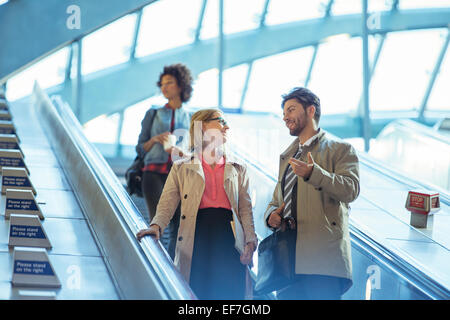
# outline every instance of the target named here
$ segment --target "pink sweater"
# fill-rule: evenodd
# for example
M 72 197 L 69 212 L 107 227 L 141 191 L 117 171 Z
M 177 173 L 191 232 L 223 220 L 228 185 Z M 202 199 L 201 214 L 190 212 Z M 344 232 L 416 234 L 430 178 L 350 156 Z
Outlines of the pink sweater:
M 213 170 L 210 165 L 202 159 L 202 165 L 205 178 L 205 188 L 200 204 L 199 209 L 208 208 L 223 208 L 231 210 L 231 205 L 227 196 L 225 192 L 224 185 L 224 177 L 225 159 L 222 157 L 220 161 L 215 165 Z

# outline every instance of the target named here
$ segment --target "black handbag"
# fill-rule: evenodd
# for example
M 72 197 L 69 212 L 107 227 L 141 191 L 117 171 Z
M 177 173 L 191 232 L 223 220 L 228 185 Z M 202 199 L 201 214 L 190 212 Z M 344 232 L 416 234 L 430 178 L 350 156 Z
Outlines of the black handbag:
M 134 161 L 132 165 L 126 170 L 125 175 L 127 187 L 126 188 L 127 192 L 131 195 L 135 194 L 139 197 L 143 197 L 142 186 L 142 178 L 143 172 L 142 170 L 144 166 L 144 161 L 138 155 Z
M 285 231 L 278 231 L 265 238 L 258 246 L 258 271 L 255 286 L 255 290 L 258 295 L 268 294 L 268 293 L 279 290 L 289 285 L 294 282 L 295 270 L 294 272 L 295 262 L 295 252 L 296 230 L 289 229 Z
M 143 197 L 142 186 L 142 180 L 144 163 L 143 156 L 141 158 L 138 151 L 138 154 L 134 160 L 131 166 L 127 169 L 125 173 L 126 185 L 126 189 L 130 196 L 135 194 L 139 197 Z M 153 110 L 151 117 L 150 124 L 152 125 L 157 112 L 157 109 L 150 109 Z

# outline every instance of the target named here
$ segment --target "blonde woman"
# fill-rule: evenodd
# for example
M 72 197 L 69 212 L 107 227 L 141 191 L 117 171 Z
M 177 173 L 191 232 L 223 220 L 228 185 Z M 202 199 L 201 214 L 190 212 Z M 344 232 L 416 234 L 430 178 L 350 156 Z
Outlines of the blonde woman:
M 203 109 L 192 115 L 190 126 L 190 143 L 192 156 L 174 162 L 165 185 L 156 211 L 156 215 L 152 220 L 149 228 L 139 231 L 137 235 L 138 240 L 147 235 L 153 235 L 158 239 L 174 213 L 179 202 L 181 201 L 181 216 L 174 262 L 193 290 L 200 299 L 243 299 L 245 292 L 245 265 L 250 264 L 257 245 L 257 239 L 254 229 L 251 200 L 249 193 L 249 181 L 245 166 L 226 155 L 224 146 L 229 128 L 220 109 Z M 231 225 L 232 221 L 236 225 L 241 225 L 244 235 L 244 245 L 241 255 L 235 247 L 236 242 Z

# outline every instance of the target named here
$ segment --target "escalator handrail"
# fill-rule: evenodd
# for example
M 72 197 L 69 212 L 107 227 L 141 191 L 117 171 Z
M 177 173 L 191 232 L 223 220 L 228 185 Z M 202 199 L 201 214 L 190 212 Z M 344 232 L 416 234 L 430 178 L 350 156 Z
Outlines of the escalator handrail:
M 82 128 L 68 104 L 64 102 L 56 97 L 52 97 L 52 102 L 69 134 L 81 152 L 92 172 L 96 177 L 99 184 L 105 193 L 109 198 L 111 203 L 115 210 L 123 219 L 131 237 L 135 237 L 136 232 L 147 227 L 147 226 L 139 211 L 106 161 L 96 148 L 94 148 L 84 135 Z M 155 241 L 153 237 L 147 237 L 141 240 L 142 257 L 146 260 L 148 265 L 156 276 L 159 282 L 160 286 L 165 292 L 169 299 L 186 299 L 191 300 L 196 298 L 189 286 L 175 267 L 167 253 L 162 247 L 159 241 Z
M 353 244 L 354 244 L 366 251 L 370 251 L 372 255 L 376 255 L 377 260 L 380 261 L 393 272 L 403 279 L 407 282 L 412 283 L 422 292 L 432 299 L 439 300 L 448 300 L 450 297 L 449 289 L 445 287 L 420 269 L 414 266 L 392 250 L 388 250 L 384 245 L 377 241 L 359 228 L 354 220 L 350 217 L 349 229 Z
M 441 134 L 437 131 L 430 127 L 428 127 L 415 121 L 408 119 L 400 119 L 390 123 L 380 132 L 379 136 L 383 134 L 384 130 L 388 130 L 391 127 L 398 127 L 407 132 L 407 133 L 416 134 L 418 133 L 427 137 L 449 145 L 450 145 L 450 138 L 447 137 Z
M 388 167 L 384 163 L 379 160 L 372 157 L 366 153 L 360 151 L 358 154 L 361 163 L 367 166 L 383 175 L 387 176 L 395 181 L 407 186 L 412 190 L 420 189 L 424 189 L 439 192 L 440 202 L 450 206 L 450 194 L 444 189 L 438 186 L 408 177 L 399 172 Z M 406 197 L 405 200 L 406 203 Z

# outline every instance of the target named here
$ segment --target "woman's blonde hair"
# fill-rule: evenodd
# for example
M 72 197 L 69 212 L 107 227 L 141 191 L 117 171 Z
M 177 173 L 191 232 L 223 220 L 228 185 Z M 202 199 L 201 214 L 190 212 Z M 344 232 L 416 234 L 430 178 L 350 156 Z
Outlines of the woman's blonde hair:
M 213 108 L 209 108 L 207 109 L 202 109 L 194 113 L 191 117 L 190 127 L 189 131 L 190 137 L 190 144 L 189 149 L 193 152 L 196 146 L 202 147 L 203 140 L 202 127 L 198 128 L 196 124 L 200 123 L 200 126 L 204 122 L 208 121 L 214 118 L 215 113 L 224 114 L 221 110 Z M 200 151 L 202 150 L 197 150 Z

